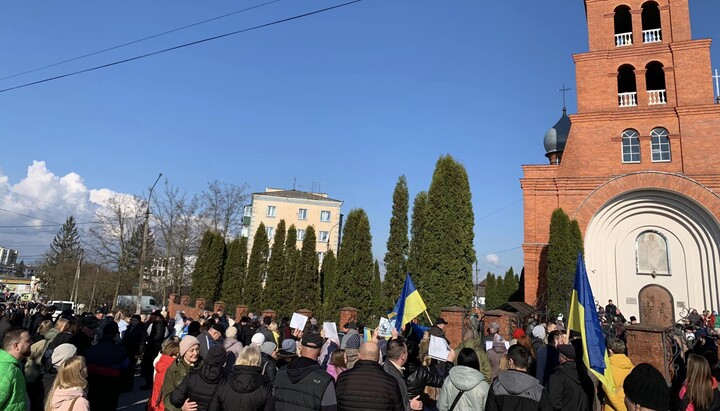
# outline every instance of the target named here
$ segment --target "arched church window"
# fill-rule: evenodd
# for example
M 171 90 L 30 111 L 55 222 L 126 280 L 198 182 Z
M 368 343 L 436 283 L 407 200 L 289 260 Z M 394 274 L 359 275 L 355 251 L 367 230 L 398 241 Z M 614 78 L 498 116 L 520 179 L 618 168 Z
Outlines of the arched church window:
M 656 43 L 662 41 L 660 9 L 658 3 L 650 0 L 642 5 L 642 21 L 643 43 Z
M 652 230 L 648 230 L 641 233 L 636 240 L 636 260 L 637 264 L 636 269 L 636 274 L 653 275 L 671 275 L 670 271 L 668 253 L 668 246 L 666 238 L 660 233 Z
M 628 107 L 637 106 L 637 89 L 635 73 L 635 68 L 631 65 L 626 65 L 619 66 L 617 79 L 618 85 L 618 98 L 620 107 Z
M 667 103 L 666 89 L 665 74 L 662 63 L 655 61 L 646 64 L 646 81 L 648 97 L 648 105 L 663 105 Z
M 629 6 L 621 5 L 615 9 L 614 19 L 615 39 L 616 47 L 628 46 L 633 44 L 632 41 L 633 36 L 632 29 L 632 19 Z
M 667 162 L 671 161 L 671 149 L 668 130 L 661 128 L 656 128 L 651 131 L 651 144 L 652 162 Z
M 622 159 L 623 163 L 640 163 L 640 150 L 639 133 L 635 130 L 629 129 L 622 132 Z

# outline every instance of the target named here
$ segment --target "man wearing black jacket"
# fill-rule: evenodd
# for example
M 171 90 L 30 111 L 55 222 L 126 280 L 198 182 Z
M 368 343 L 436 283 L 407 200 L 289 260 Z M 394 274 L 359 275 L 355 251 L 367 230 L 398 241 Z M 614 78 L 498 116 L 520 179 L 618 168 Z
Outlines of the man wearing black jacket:
M 485 411 L 548 411 L 552 409 L 547 390 L 543 387 L 537 379 L 527 374 L 530 356 L 526 348 L 519 345 L 512 345 L 508 351 L 507 355 L 509 370 L 500 372 L 493 382 L 487 397 Z
M 403 395 L 397 379 L 385 372 L 378 362 L 380 351 L 377 343 L 369 340 L 361 345 L 358 352 L 359 359 L 351 369 L 344 371 L 338 376 L 337 385 L 337 396 L 338 408 L 342 410 L 365 410 L 372 409 L 394 411 L 403 411 L 408 409 L 407 394 Z
M 557 346 L 560 364 L 552 374 L 549 379 L 548 389 L 551 403 L 554 410 L 571 411 L 589 411 L 589 403 L 582 386 L 575 360 L 577 357 L 574 346 L 567 344 L 562 344 Z
M 151 314 L 148 324 L 146 343 L 145 349 L 141 364 L 141 370 L 142 374 L 145 378 L 146 384 L 140 389 L 147 390 L 152 389 L 154 372 L 153 361 L 160 351 L 166 334 L 167 324 L 160 311 L 156 311 Z

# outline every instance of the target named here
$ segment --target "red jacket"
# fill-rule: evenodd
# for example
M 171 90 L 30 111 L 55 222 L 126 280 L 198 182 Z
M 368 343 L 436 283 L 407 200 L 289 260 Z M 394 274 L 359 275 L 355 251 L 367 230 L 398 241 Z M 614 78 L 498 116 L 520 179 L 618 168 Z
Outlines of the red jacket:
M 156 374 L 154 379 L 152 392 L 148 406 L 148 411 L 164 411 L 164 404 L 160 397 L 162 387 L 166 372 L 170 365 L 174 362 L 175 358 L 167 355 L 163 354 L 155 365 Z

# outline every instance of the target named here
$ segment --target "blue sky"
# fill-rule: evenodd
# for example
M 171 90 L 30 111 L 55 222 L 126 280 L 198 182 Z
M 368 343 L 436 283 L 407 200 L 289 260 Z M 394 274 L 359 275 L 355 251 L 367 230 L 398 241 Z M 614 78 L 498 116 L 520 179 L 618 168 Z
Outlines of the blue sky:
M 29 184 L 14 186 L 26 178 L 32 161 L 45 161 L 46 173 L 58 179 L 71 173 L 86 189 L 141 194 L 161 171 L 174 184 L 191 193 L 198 193 L 212 180 L 249 184 L 254 192 L 267 186 L 291 188 L 295 178 L 299 189 L 310 190 L 316 183 L 332 197 L 344 200 L 344 212 L 360 206 L 369 213 L 376 257 L 381 260 L 385 252 L 393 189 L 399 175 L 406 174 L 412 196 L 428 188 L 437 157 L 448 152 L 464 164 L 469 174 L 476 220 L 475 244 L 482 273 L 522 267 L 523 218 L 520 183 L 522 164 L 546 162 L 542 142 L 545 131 L 561 116 L 561 84 L 576 89 L 572 54 L 587 51 L 587 33 L 583 1 L 526 2 L 367 0 L 338 10 L 86 74 L 0 94 L 0 129 L 5 143 L 0 165 L 7 188 L 32 197 L 16 197 L 15 206 L 23 202 L 26 214 L 61 222 L 67 214 L 63 196 L 44 197 L 47 191 Z M 258 4 L 263 1 L 192 2 L 188 1 L 64 2 L 4 2 L 0 8 L 0 78 Z M 267 6 L 173 34 L 17 78 L 0 81 L 3 88 L 128 57 L 318 9 L 340 2 L 283 0 Z M 690 1 L 694 38 L 718 37 L 717 1 Z M 43 242 L 1 231 L 0 244 L 20 249 L 22 255 L 40 254 Z M 26 224 L 28 219 L 0 212 L 0 222 Z M 568 93 L 568 111 L 575 112 L 575 93 Z M 713 62 L 720 64 L 717 47 L 713 46 Z M 485 257 L 491 253 L 499 258 L 495 265 Z

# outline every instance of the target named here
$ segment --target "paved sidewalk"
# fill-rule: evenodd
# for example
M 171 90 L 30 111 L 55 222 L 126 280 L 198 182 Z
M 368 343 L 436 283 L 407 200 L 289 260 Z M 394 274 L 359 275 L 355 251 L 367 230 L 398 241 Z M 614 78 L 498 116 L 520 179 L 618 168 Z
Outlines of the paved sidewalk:
M 144 382 L 144 378 L 136 376 L 134 380 L 134 386 L 132 392 L 121 394 L 118 406 L 118 410 L 129 411 L 142 411 L 146 410 L 146 404 L 151 394 L 151 390 L 140 390 L 140 386 L 142 386 Z

